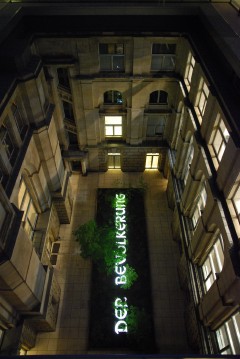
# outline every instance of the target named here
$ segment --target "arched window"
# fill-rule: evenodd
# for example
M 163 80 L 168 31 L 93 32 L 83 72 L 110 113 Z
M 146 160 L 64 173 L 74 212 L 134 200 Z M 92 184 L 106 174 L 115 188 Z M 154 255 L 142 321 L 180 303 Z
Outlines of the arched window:
M 202 270 L 204 286 L 205 292 L 207 292 L 210 288 L 216 279 L 217 272 L 218 273 L 220 273 L 223 267 L 224 260 L 223 245 L 223 239 L 220 233 L 217 239 L 204 262 L 202 266 Z
M 160 90 L 156 90 L 158 91 L 155 91 L 150 94 L 149 103 L 150 104 L 162 105 L 166 105 L 168 102 L 168 93 L 164 91 Z
M 107 90 L 104 94 L 104 104 L 113 105 L 121 105 L 123 102 L 123 100 L 121 92 L 112 90 L 108 91 Z

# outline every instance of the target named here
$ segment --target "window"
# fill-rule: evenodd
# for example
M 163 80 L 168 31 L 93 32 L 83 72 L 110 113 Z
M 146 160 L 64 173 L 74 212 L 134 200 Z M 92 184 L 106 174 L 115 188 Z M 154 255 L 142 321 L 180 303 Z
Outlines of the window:
M 202 269 L 204 284 L 205 291 L 207 292 L 212 285 L 216 279 L 216 274 L 221 272 L 223 265 L 224 260 L 223 247 L 223 240 L 221 235 L 219 235 L 219 237 L 213 246 L 207 258 L 203 264 Z
M 16 104 L 12 104 L 11 108 L 16 125 L 21 138 L 23 140 L 25 136 L 26 132 L 26 126 L 21 114 L 17 105 Z
M 62 101 L 64 113 L 65 119 L 74 124 L 75 124 L 74 114 L 73 112 L 73 108 L 71 103 L 66 101 Z
M 23 226 L 29 237 L 31 240 L 33 237 L 34 231 L 35 229 L 38 216 L 37 212 L 34 205 L 29 192 L 23 179 L 21 179 L 18 198 L 19 198 L 19 206 L 20 210 L 24 212 L 22 219 L 23 223 Z
M 190 166 L 192 162 L 194 155 L 194 147 L 192 143 L 192 137 L 189 144 L 188 152 L 187 150 L 187 155 L 185 160 L 182 175 L 182 179 L 185 186 L 186 184 L 190 169 Z
M 238 182 L 235 187 L 236 187 L 235 191 L 232 198 L 233 205 L 238 219 L 240 223 L 240 181 L 238 181 Z
M 159 154 L 157 153 L 147 153 L 146 156 L 145 169 L 157 169 L 158 167 Z
M 234 315 L 226 322 L 215 332 L 218 345 L 220 353 L 223 354 L 239 354 L 240 352 L 240 312 L 239 312 Z
M 121 105 L 123 102 L 122 95 L 119 91 L 115 91 L 111 90 L 104 93 L 104 104 L 115 105 Z
M 108 44 L 99 44 L 100 65 L 100 70 L 103 71 L 124 71 L 124 45 L 121 43 L 112 43 Z
M 69 91 L 70 90 L 70 86 L 68 74 L 68 69 L 66 68 L 58 68 L 57 70 L 59 85 L 63 87 L 64 88 Z
M 105 116 L 105 136 L 108 137 L 121 137 L 122 135 L 122 116 Z
M 190 88 L 192 77 L 193 72 L 195 64 L 195 60 L 191 52 L 189 52 L 188 57 L 187 64 L 185 72 L 185 78 L 184 76 L 185 83 L 188 89 L 189 92 L 190 90 Z
M 197 114 L 198 115 L 200 124 L 201 124 L 205 111 L 209 94 L 209 90 L 207 85 L 203 79 L 204 78 L 201 78 L 199 88 L 196 104 L 195 106 Z
M 121 168 L 120 161 L 120 153 L 114 152 L 109 152 L 108 155 L 108 168 L 111 169 L 119 169 Z
M 202 212 L 206 205 L 207 195 L 206 189 L 205 185 L 203 185 L 198 196 L 197 197 L 197 202 L 195 206 L 194 207 L 193 215 L 192 216 L 192 220 L 193 228 L 195 229 L 200 218 L 202 214 Z
M 149 137 L 163 136 L 164 130 L 165 129 L 166 117 L 162 115 L 163 116 L 159 115 L 160 116 L 148 116 L 147 127 L 147 131 L 146 136 Z
M 215 122 L 210 140 L 210 151 L 213 161 L 214 165 L 217 171 L 223 155 L 226 148 L 226 146 L 230 136 L 222 118 L 221 117 L 219 113 Z
M 12 140 L 13 136 L 11 136 L 8 126 L 6 122 L 10 120 L 8 118 L 7 121 L 4 122 L 0 130 L 0 137 L 2 144 L 5 149 L 7 156 L 12 166 L 14 165 L 16 154 L 17 156 L 17 149 L 14 144 Z
M 150 94 L 149 102 L 150 106 L 151 104 L 162 105 L 167 105 L 168 101 L 168 93 L 164 91 L 160 90 L 159 91 L 155 91 Z
M 175 68 L 175 60 L 176 44 L 156 43 L 155 42 L 152 46 L 152 55 L 151 70 L 154 71 L 173 71 Z

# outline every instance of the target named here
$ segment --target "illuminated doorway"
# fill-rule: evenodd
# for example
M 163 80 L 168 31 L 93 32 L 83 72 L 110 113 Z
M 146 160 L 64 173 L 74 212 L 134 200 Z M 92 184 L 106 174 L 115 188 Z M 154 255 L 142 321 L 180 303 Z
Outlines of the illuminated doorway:
M 145 169 L 156 169 L 158 168 L 159 154 L 157 153 L 147 153 L 146 156 Z
M 108 155 L 108 169 L 119 169 L 121 168 L 120 161 L 120 153 L 114 152 L 109 152 Z

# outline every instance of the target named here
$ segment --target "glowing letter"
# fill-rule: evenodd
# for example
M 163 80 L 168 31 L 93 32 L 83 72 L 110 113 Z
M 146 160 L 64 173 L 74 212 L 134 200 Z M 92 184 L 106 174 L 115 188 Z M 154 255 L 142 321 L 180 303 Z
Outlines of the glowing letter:
M 126 284 L 127 279 L 125 275 L 122 275 L 115 278 L 115 284 L 118 285 Z
M 126 270 L 126 267 L 124 266 L 115 266 L 115 273 L 119 275 L 121 275 L 125 274 Z
M 119 320 L 115 325 L 115 330 L 116 334 L 118 334 L 122 332 L 128 332 L 127 325 L 127 323 L 125 321 L 121 320 Z

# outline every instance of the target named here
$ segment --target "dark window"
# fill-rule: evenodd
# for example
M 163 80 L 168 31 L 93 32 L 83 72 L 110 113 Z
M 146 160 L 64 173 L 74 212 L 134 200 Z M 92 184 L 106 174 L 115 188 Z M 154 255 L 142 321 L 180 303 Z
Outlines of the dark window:
M 99 44 L 100 64 L 100 70 L 103 71 L 124 71 L 124 46 L 121 42 L 121 44 L 110 43 L 112 44 Z
M 59 85 L 64 87 L 69 90 L 70 90 L 70 85 L 69 81 L 68 72 L 67 68 L 58 68 L 57 70 Z
M 71 103 L 66 101 L 62 101 L 63 105 L 65 119 L 69 120 L 69 121 L 74 123 L 75 125 L 75 120 L 73 112 L 72 104 Z
M 152 54 L 175 54 L 176 48 L 176 44 L 172 44 L 158 43 L 154 43 L 152 46 Z
M 15 121 L 17 128 L 19 132 L 20 136 L 23 141 L 24 138 L 26 133 L 27 127 L 25 123 L 18 107 L 16 104 L 12 104 L 11 108 Z
M 117 91 L 112 91 L 112 90 L 104 93 L 104 104 L 112 104 L 121 105 L 123 102 L 122 95 L 121 93 Z
M 164 91 L 160 91 L 162 90 L 159 91 L 155 91 L 150 94 L 149 104 L 162 104 L 166 105 L 168 101 L 168 93 Z

